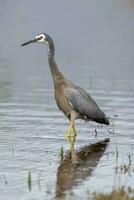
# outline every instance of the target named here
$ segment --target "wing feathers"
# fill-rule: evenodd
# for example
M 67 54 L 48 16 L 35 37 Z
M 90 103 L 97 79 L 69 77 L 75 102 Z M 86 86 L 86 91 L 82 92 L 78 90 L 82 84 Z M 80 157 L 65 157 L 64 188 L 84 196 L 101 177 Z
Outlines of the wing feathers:
M 67 98 L 70 103 L 75 111 L 79 113 L 79 114 L 85 118 L 92 120 L 96 122 L 106 124 L 107 124 L 108 126 L 109 122 L 105 115 L 103 111 L 101 111 L 96 103 L 91 97 L 88 93 L 87 93 L 81 88 L 77 87 L 77 89 L 72 88 L 68 90 Z

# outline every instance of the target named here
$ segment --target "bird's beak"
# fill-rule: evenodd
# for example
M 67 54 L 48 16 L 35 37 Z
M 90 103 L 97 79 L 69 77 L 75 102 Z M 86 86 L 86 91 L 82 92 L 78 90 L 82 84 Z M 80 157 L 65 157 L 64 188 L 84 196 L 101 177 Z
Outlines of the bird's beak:
M 34 39 L 29 41 L 22 44 L 20 45 L 23 46 L 28 45 L 28 44 L 37 42 L 39 39 L 40 38 L 34 38 Z

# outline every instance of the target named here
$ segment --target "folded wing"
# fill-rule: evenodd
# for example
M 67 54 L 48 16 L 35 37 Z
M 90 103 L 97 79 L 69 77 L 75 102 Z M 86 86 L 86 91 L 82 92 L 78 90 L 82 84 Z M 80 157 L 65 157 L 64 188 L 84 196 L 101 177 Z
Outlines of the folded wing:
M 69 88 L 68 92 L 66 97 L 72 106 L 74 110 L 80 114 L 83 118 L 88 120 L 92 120 L 96 122 L 108 125 L 109 123 L 109 122 L 105 115 L 103 111 L 102 112 L 96 103 L 92 98 L 86 91 L 79 87 L 76 86 L 72 88 Z

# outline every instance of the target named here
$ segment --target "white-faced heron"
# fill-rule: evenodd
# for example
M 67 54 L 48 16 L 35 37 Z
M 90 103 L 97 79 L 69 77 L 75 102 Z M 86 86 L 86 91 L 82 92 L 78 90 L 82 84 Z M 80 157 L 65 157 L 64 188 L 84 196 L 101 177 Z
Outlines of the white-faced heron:
M 52 39 L 49 35 L 45 33 L 42 33 L 38 35 L 33 39 L 21 45 L 22 46 L 29 45 L 27 44 L 34 43 L 43 43 L 47 45 L 48 49 L 48 61 L 50 68 L 53 80 L 54 86 L 55 99 L 60 110 L 62 110 L 65 115 L 70 121 L 70 123 L 69 128 L 67 133 L 67 137 L 70 137 L 72 131 L 75 135 L 77 135 L 74 124 L 76 119 L 82 119 L 86 121 L 94 121 L 98 123 L 109 125 L 109 122 L 103 111 L 100 109 L 96 103 L 88 93 L 83 89 L 67 80 L 64 76 L 60 71 L 57 64 L 56 63 L 54 57 L 55 49 L 54 44 Z

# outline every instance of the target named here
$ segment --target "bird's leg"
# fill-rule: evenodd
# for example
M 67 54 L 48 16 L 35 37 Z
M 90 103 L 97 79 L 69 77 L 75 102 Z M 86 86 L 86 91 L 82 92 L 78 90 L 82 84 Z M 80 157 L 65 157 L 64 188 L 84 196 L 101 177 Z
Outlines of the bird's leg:
M 73 148 L 73 144 L 71 139 L 72 138 L 68 136 L 67 139 L 70 146 L 70 150 L 71 149 Z
M 72 138 L 70 137 L 67 138 L 68 142 L 70 145 L 70 150 L 74 150 L 74 145 L 76 141 L 76 137 L 75 134 Z
M 73 149 L 74 147 L 74 145 L 76 141 L 77 134 L 75 129 L 74 124 L 70 123 L 70 125 L 68 131 L 66 135 L 68 141 L 70 145 L 70 149 Z M 71 134 L 72 130 L 74 134 L 73 136 L 73 140 L 72 141 Z
M 68 139 L 71 135 L 72 127 L 72 123 L 70 123 L 67 134 L 66 135 L 66 136 Z
M 74 124 L 73 127 L 72 126 L 73 129 L 74 135 L 76 138 L 77 134 Z
M 76 112 L 72 111 L 70 114 L 70 125 L 68 131 L 66 135 L 66 137 L 70 137 L 71 135 L 71 131 L 75 132 L 74 133 L 74 137 L 75 136 L 77 135 L 74 125 L 74 123 L 76 119 Z

